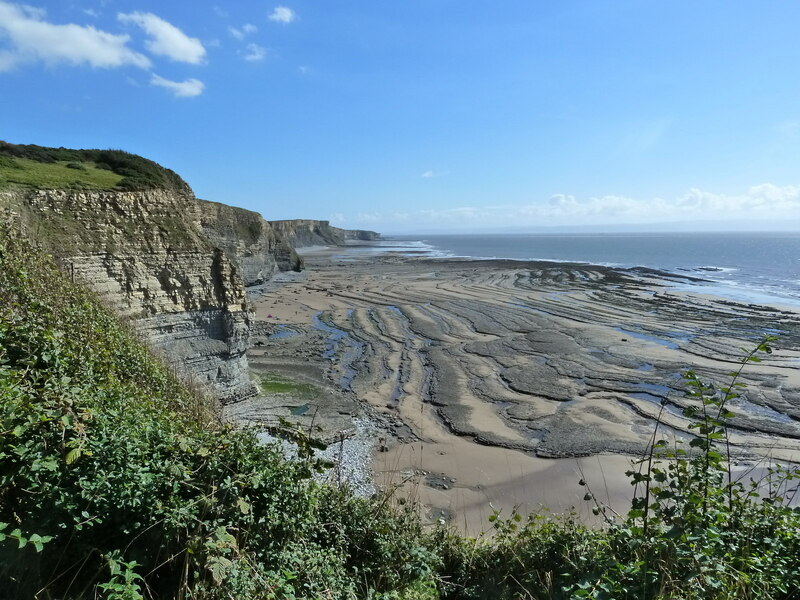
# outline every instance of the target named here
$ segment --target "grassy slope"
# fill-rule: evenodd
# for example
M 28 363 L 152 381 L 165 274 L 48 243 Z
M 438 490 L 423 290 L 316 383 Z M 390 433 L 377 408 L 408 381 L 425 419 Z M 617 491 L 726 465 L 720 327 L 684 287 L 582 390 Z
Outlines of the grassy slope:
M 0 189 L 17 187 L 98 189 L 103 190 L 129 190 L 165 189 L 187 192 L 191 191 L 188 185 L 176 173 L 140 156 L 117 150 L 51 148 L 32 145 L 16 145 L 0 141 Z
M 49 163 L 44 163 L 22 158 L 0 157 L 0 186 L 18 186 L 45 189 L 53 188 L 110 190 L 118 186 L 123 176 L 108 170 L 98 168 L 94 163 L 88 162 L 77 163 L 64 161 Z M 77 164 L 81 168 L 73 168 Z
M 0 234 L 0 588 L 7 597 L 39 597 L 92 598 L 104 592 L 116 598 L 173 598 L 189 591 L 194 598 L 359 597 L 421 585 L 429 576 L 432 556 L 411 513 L 395 514 L 382 502 L 356 499 L 344 491 L 317 487 L 309 478 L 313 463 L 286 463 L 275 451 L 258 445 L 253 434 L 226 429 L 213 419 L 206 402 L 181 386 L 112 314 L 98 304 L 89 292 L 68 282 L 35 247 Z

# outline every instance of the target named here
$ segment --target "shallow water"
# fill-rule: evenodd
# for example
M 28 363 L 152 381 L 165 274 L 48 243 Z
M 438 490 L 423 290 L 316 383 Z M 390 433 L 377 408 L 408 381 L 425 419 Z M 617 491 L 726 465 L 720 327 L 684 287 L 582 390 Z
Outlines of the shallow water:
M 667 271 L 681 276 L 704 279 L 707 283 L 675 283 L 681 289 L 726 297 L 741 301 L 760 303 L 782 303 L 800 306 L 800 232 L 735 233 L 541 234 L 396 236 L 381 242 L 370 251 L 387 251 L 432 257 L 457 257 L 578 262 L 627 268 L 645 267 Z

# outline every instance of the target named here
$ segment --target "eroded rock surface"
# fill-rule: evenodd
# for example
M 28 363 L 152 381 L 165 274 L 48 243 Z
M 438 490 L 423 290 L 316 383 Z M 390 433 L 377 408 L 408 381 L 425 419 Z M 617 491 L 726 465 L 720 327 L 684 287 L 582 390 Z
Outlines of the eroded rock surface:
M 75 280 L 83 281 L 133 322 L 149 342 L 181 373 L 209 386 L 224 403 L 254 396 L 257 390 L 250 378 L 246 354 L 252 321 L 245 293 L 245 285 L 263 282 L 279 270 L 300 268 L 301 262 L 292 249 L 258 213 L 198 200 L 188 191 L 153 190 L 136 192 L 61 190 L 20 190 L 0 193 L 0 204 L 15 215 L 22 228 L 56 256 Z
M 349 390 L 387 416 L 397 418 L 421 441 L 436 439 L 442 429 L 484 444 L 519 449 L 547 457 L 592 455 L 607 452 L 638 455 L 647 447 L 659 412 L 663 434 L 687 441 L 693 433 L 681 411 L 688 403 L 681 374 L 691 367 L 704 380 L 724 385 L 742 360 L 742 348 L 752 347 L 766 333 L 780 332 L 779 350 L 746 368 L 740 380 L 747 385 L 744 398 L 734 402 L 731 441 L 738 454 L 756 456 L 771 452 L 774 457 L 790 459 L 800 451 L 800 312 L 735 303 L 721 299 L 672 292 L 669 274 L 581 265 L 493 261 L 415 260 L 389 258 L 332 263 L 326 259 L 313 264 L 306 280 L 294 284 L 257 309 L 297 322 L 292 347 L 327 359 L 330 383 Z M 280 312 L 285 298 L 304 308 L 306 315 Z M 267 343 L 276 349 L 287 344 L 279 338 Z

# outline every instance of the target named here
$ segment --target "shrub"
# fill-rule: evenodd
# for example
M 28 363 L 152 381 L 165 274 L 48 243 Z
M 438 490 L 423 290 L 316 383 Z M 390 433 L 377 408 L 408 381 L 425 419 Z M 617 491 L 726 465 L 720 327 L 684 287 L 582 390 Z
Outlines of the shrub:
M 187 391 L 108 310 L 99 305 L 89 292 L 68 282 L 42 253 L 23 241 L 0 235 L 0 591 L 12 597 L 90 598 L 102 593 L 111 598 L 168 598 L 188 595 L 193 598 L 364 597 L 412 586 L 431 573 L 432 553 L 427 549 L 417 520 L 391 512 L 384 503 L 355 498 L 345 491 L 321 488 L 310 479 L 308 464 L 285 461 L 275 449 L 260 445 L 252 431 L 236 431 L 216 423 L 207 401 Z
M 158 188 L 186 192 L 191 190 L 182 178 L 173 171 L 143 157 L 120 150 L 77 149 L 53 148 L 30 145 L 15 145 L 0 140 L 0 166 L 14 166 L 13 158 L 21 158 L 43 163 L 67 162 L 67 167 L 78 170 L 86 170 L 85 163 L 93 163 L 99 168 L 108 170 L 124 177 L 117 185 L 118 189 L 134 191 Z M 11 164 L 5 163 L 12 160 Z
M 99 304 L 90 292 L 66 280 L 42 251 L 0 229 L 0 591 L 8 598 L 369 598 L 419 600 L 441 598 L 591 598 L 596 599 L 737 598 L 790 599 L 800 590 L 800 513 L 785 502 L 798 472 L 773 466 L 767 482 L 745 483 L 733 479 L 728 442 L 729 402 L 741 392 L 740 370 L 770 348 L 769 338 L 745 356 L 730 384 L 718 390 L 689 371 L 686 376 L 690 405 L 684 410 L 696 435 L 687 447 L 668 444 L 654 431 L 650 452 L 628 474 L 637 491 L 628 514 L 617 519 L 600 503 L 594 509 L 606 518 L 606 526 L 591 530 L 570 517 L 493 515 L 494 536 L 488 540 L 469 540 L 443 528 L 426 535 L 414 510 L 395 511 L 386 498 L 358 499 L 344 489 L 318 486 L 310 476 L 314 462 L 286 462 L 277 450 L 260 445 L 253 431 L 237 431 L 217 423 L 211 403 L 183 387 L 112 313 Z
M 771 351 L 769 337 L 743 358 L 739 370 L 730 374 L 730 384 L 718 390 L 689 371 L 685 376 L 691 403 L 684 411 L 697 435 L 686 448 L 658 438 L 660 414 L 648 453 L 628 475 L 637 489 L 628 514 L 617 519 L 605 505 L 595 504 L 595 514 L 606 517 L 606 527 L 592 531 L 569 518 L 551 519 L 532 514 L 525 522 L 518 513 L 505 518 L 494 514 L 494 538 L 486 543 L 439 532 L 444 559 L 443 598 L 477 598 L 710 599 L 783 599 L 796 598 L 800 587 L 800 510 L 787 505 L 796 490 L 797 469 L 776 466 L 769 469 L 767 481 L 745 483 L 734 479 L 728 441 L 728 422 L 734 415 L 726 407 L 745 387 L 738 380 L 745 365 L 759 361 L 758 353 Z M 587 490 L 585 500 L 594 502 L 593 494 Z

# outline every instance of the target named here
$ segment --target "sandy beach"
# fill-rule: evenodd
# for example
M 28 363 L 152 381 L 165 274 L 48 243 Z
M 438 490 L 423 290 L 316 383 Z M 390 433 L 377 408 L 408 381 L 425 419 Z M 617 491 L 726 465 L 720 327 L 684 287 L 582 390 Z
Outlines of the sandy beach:
M 291 418 L 331 442 L 353 435 L 352 417 L 365 417 L 375 424 L 373 470 L 376 484 L 417 498 L 430 522 L 445 519 L 472 535 L 488 528 L 491 511 L 572 510 L 590 521 L 592 504 L 583 500 L 586 489 L 577 484 L 584 477 L 596 497 L 623 511 L 632 490 L 624 473 L 647 446 L 660 412 L 660 438 L 689 440 L 689 421 L 680 413 L 686 404 L 681 374 L 691 368 L 703 379 L 723 386 L 744 355 L 767 332 L 779 334 L 774 353 L 747 367 L 741 381 L 747 384 L 747 400 L 735 400 L 731 443 L 742 470 L 765 460 L 800 461 L 800 312 L 788 307 L 749 305 L 673 289 L 677 276 L 646 270 L 623 270 L 580 264 L 419 258 L 318 249 L 305 255 L 307 271 L 285 274 L 250 292 L 258 331 L 248 357 L 255 375 L 279 378 L 311 393 L 292 393 L 293 388 L 226 408 L 228 419 L 271 423 L 278 415 Z

